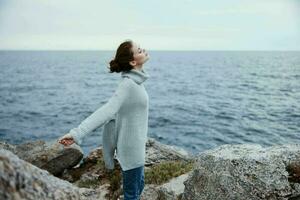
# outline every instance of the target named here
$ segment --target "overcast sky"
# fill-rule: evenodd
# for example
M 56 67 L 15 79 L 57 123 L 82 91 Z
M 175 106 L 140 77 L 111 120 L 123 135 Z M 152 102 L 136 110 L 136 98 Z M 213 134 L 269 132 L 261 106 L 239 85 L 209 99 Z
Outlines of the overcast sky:
M 126 39 L 132 39 L 148 50 L 300 50 L 300 0 L 211 0 L 207 1 L 195 0 L 174 1 L 168 0 L 151 0 L 147 1 L 137 0 L 120 0 L 116 1 L 92 0 L 81 1 L 77 0 L 0 0 L 0 49 L 60 49 L 115 50 L 120 43 Z

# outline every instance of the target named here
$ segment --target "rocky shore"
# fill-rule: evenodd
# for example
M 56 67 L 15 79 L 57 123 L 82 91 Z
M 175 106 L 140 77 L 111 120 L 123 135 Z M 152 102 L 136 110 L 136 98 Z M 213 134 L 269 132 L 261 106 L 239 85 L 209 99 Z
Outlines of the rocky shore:
M 255 144 L 225 145 L 193 155 L 180 148 L 163 144 L 149 137 L 146 146 L 145 185 L 142 195 L 142 200 L 199 200 L 266 199 L 295 200 L 300 198 L 300 144 L 275 145 L 268 147 L 264 147 Z M 4 141 L 0 142 L 0 199 L 14 200 L 19 199 L 84 199 L 123 199 L 121 168 L 115 159 L 115 169 L 107 170 L 104 166 L 101 147 L 94 149 L 85 158 L 80 147 L 74 144 L 66 148 L 55 141 L 47 142 L 38 140 L 16 145 L 9 144 Z

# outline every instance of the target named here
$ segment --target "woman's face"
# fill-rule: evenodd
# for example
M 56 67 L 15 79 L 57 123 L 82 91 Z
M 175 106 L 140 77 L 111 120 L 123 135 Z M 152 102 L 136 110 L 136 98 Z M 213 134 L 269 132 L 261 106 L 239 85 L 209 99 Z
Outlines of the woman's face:
M 134 42 L 133 43 L 132 50 L 134 54 L 133 57 L 134 57 L 134 61 L 131 61 L 131 65 L 135 66 L 140 67 L 150 58 L 149 54 L 144 50 L 146 49 L 141 48 L 140 45 Z

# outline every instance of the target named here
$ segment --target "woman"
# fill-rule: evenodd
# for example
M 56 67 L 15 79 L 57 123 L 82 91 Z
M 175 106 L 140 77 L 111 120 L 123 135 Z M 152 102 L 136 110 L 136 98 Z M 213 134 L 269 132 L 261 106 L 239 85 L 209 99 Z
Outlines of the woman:
M 82 143 L 82 139 L 95 129 L 109 122 L 110 120 L 115 119 L 115 127 L 117 139 L 116 157 L 120 164 L 122 171 L 124 200 L 138 200 L 144 188 L 144 174 L 145 154 L 148 126 L 148 112 L 149 102 L 148 95 L 142 83 L 150 77 L 143 68 L 143 64 L 149 59 L 149 54 L 136 43 L 130 40 L 127 40 L 120 44 L 116 52 L 115 58 L 110 61 L 110 73 L 117 72 L 121 72 L 121 79 L 116 90 L 111 98 L 107 102 L 88 117 L 77 127 L 70 130 L 69 132 L 59 139 L 60 143 L 66 146 L 76 143 L 79 145 Z

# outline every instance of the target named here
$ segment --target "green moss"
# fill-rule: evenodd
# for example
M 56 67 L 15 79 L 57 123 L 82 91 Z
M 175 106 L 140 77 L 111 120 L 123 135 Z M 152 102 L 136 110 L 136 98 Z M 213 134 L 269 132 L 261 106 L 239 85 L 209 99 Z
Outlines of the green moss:
M 105 171 L 105 164 L 103 159 L 101 158 L 102 159 L 98 159 L 96 165 L 96 167 L 100 169 L 104 169 Z
M 120 170 L 113 170 L 112 172 L 108 173 L 110 183 L 111 191 L 115 191 L 119 189 L 120 188 L 120 184 L 122 180 L 122 178 Z
M 179 176 L 188 172 L 192 170 L 194 165 L 194 161 L 187 161 L 189 162 L 183 161 L 170 161 L 161 163 L 155 165 L 149 169 L 145 170 L 145 183 L 148 184 L 160 184 L 164 183 L 173 178 Z
M 120 187 L 120 183 L 122 178 L 121 175 L 121 170 L 116 161 L 115 164 L 115 168 L 112 170 L 107 170 L 105 167 L 105 163 L 103 159 L 99 159 L 96 164 L 98 168 L 106 172 L 105 175 L 106 176 L 105 178 L 109 181 L 110 185 L 110 189 L 111 191 L 115 191 L 119 189 Z

